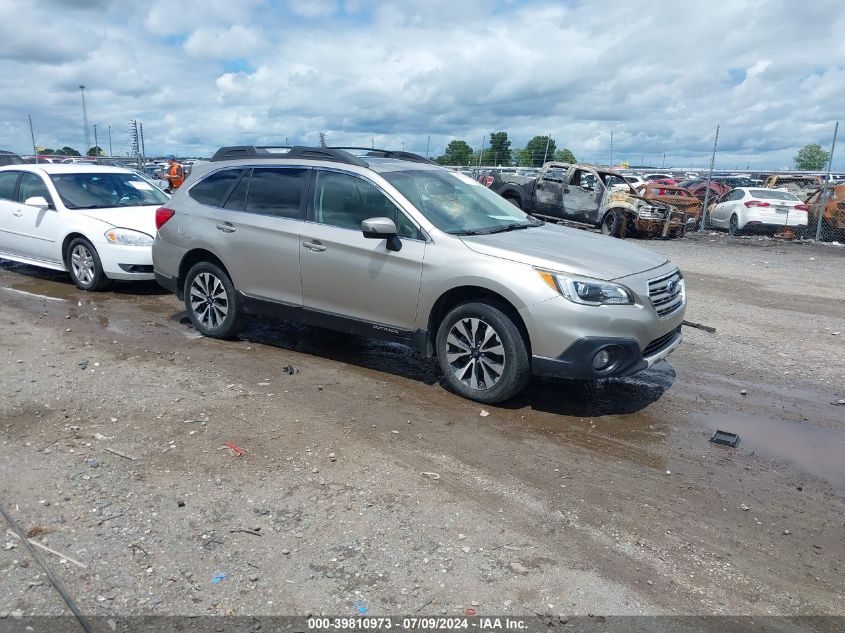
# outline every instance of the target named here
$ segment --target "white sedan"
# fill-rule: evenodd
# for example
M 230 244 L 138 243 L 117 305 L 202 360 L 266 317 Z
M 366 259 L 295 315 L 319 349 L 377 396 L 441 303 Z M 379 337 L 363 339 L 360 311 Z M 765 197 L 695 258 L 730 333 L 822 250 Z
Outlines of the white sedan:
M 807 226 L 809 208 L 794 194 L 782 190 L 748 187 L 737 187 L 725 194 L 718 203 L 711 207 L 708 220 L 710 225 L 728 229 L 731 234 L 735 234 L 745 229 L 776 229 L 782 227 L 794 227 Z
M 112 280 L 154 280 L 151 249 L 156 230 L 155 210 L 170 199 L 146 178 L 128 169 L 96 165 L 68 164 L 9 165 L 0 169 L 0 258 L 57 270 L 68 271 L 73 282 L 81 289 L 92 291 L 106 288 Z

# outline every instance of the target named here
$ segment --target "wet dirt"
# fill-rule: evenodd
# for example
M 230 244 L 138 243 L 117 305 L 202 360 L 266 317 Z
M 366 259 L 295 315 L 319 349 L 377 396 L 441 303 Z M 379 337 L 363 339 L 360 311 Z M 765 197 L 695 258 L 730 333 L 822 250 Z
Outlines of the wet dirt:
M 707 276 L 714 254 L 704 251 L 699 259 L 683 255 L 691 288 L 691 320 L 716 325 L 717 335 L 687 330 L 683 346 L 666 361 L 634 377 L 585 384 L 536 379 L 520 397 L 497 407 L 462 400 L 441 388 L 438 364 L 400 346 L 267 319 L 255 319 L 234 342 L 204 339 L 184 322 L 183 305 L 153 284 L 120 284 L 106 293 L 77 292 L 64 275 L 0 263 L 0 332 L 6 348 L 0 358 L 0 438 L 6 458 L 0 465 L 0 495 L 24 524 L 54 527 L 43 542 L 89 564 L 88 572 L 52 560 L 86 612 L 94 614 L 351 613 L 360 599 L 375 613 L 414 611 L 458 614 L 475 601 L 483 613 L 569 613 L 842 614 L 845 504 L 837 458 L 845 430 L 841 408 L 830 405 L 843 393 L 821 374 L 783 375 L 779 345 L 808 315 L 783 318 L 769 343 L 755 338 L 755 349 L 735 359 L 724 334 L 733 315 L 749 308 L 729 302 L 728 282 Z M 47 588 L 30 589 L 33 569 L 21 567 L 22 551 L 0 550 L 0 609 L 55 614 L 63 608 Z M 715 428 L 739 432 L 743 442 L 734 450 L 707 441 Z M 802 341 L 805 365 L 829 354 L 828 340 Z M 807 276 L 802 292 L 826 293 L 830 270 Z M 245 450 L 241 458 L 225 447 L 228 441 Z M 261 527 L 260 537 L 232 530 Z M 108 452 L 108 447 L 133 456 L 133 462 Z M 746 271 L 739 265 L 733 275 L 739 284 Z

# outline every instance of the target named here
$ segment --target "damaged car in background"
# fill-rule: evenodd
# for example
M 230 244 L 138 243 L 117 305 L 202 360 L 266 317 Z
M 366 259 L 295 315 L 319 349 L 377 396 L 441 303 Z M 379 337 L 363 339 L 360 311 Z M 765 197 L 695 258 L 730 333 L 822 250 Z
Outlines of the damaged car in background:
M 588 165 L 549 162 L 544 165 L 538 177 L 532 178 L 507 173 L 495 174 L 485 180 L 485 185 L 525 212 L 544 218 L 587 224 L 601 229 L 602 234 L 618 237 L 680 237 L 686 232 L 688 217 L 685 212 L 672 205 L 657 201 L 651 201 L 639 194 L 620 173 Z
M 684 211 L 687 215 L 687 223 L 692 226 L 697 224 L 700 219 L 704 203 L 687 190 L 679 186 L 662 184 L 656 180 L 636 188 L 637 193 L 652 202 L 664 203 Z
M 842 234 L 845 230 L 845 184 L 834 184 L 825 190 L 819 189 L 807 197 L 806 204 L 809 209 L 808 220 L 808 236 L 815 237 L 819 215 L 822 214 L 822 222 L 820 238 L 824 241 L 832 241 L 836 239 L 837 233 Z M 824 202 L 822 205 L 822 196 L 824 190 Z

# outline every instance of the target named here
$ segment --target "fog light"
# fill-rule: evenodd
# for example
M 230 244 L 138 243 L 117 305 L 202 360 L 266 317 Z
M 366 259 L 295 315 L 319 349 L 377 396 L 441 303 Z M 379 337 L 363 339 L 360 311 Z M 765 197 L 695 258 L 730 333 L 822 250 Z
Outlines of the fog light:
M 606 369 L 610 365 L 611 361 L 611 355 L 607 349 L 603 349 L 596 353 L 593 359 L 593 368 L 597 371 L 602 371 Z
M 615 345 L 610 345 L 598 351 L 593 357 L 592 364 L 594 371 L 599 374 L 604 374 L 609 373 L 618 367 L 625 351 L 620 347 Z

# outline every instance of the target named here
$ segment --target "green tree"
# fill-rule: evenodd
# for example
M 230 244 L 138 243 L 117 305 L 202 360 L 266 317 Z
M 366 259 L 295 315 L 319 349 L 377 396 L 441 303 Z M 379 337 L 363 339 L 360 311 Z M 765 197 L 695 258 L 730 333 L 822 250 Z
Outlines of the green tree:
M 511 165 L 512 161 L 511 142 L 508 138 L 507 132 L 495 132 L 490 134 L 490 144 L 489 148 L 484 150 L 484 155 L 481 160 L 486 164 L 495 165 Z
M 104 156 L 105 154 L 103 150 L 98 146 L 94 146 L 89 148 L 85 156 Z
M 62 155 L 69 156 L 81 156 L 81 154 L 76 150 L 68 146 L 64 146 L 59 150 L 56 151 Z
M 545 135 L 543 136 L 535 136 L 529 141 L 524 150 L 525 154 L 523 158 L 530 158 L 530 166 L 538 167 L 543 165 L 545 161 L 551 160 L 554 156 L 556 149 L 555 140 Z
M 473 152 L 471 147 L 463 140 L 453 140 L 448 145 L 444 154 L 436 159 L 437 162 L 444 165 L 469 165 Z
M 573 152 L 567 148 L 563 148 L 565 149 L 555 151 L 554 158 L 556 161 L 573 164 L 578 162 Z
M 825 150 L 818 144 L 808 144 L 800 149 L 794 159 L 795 168 L 799 170 L 816 171 L 824 170 L 830 158 L 830 153 Z

